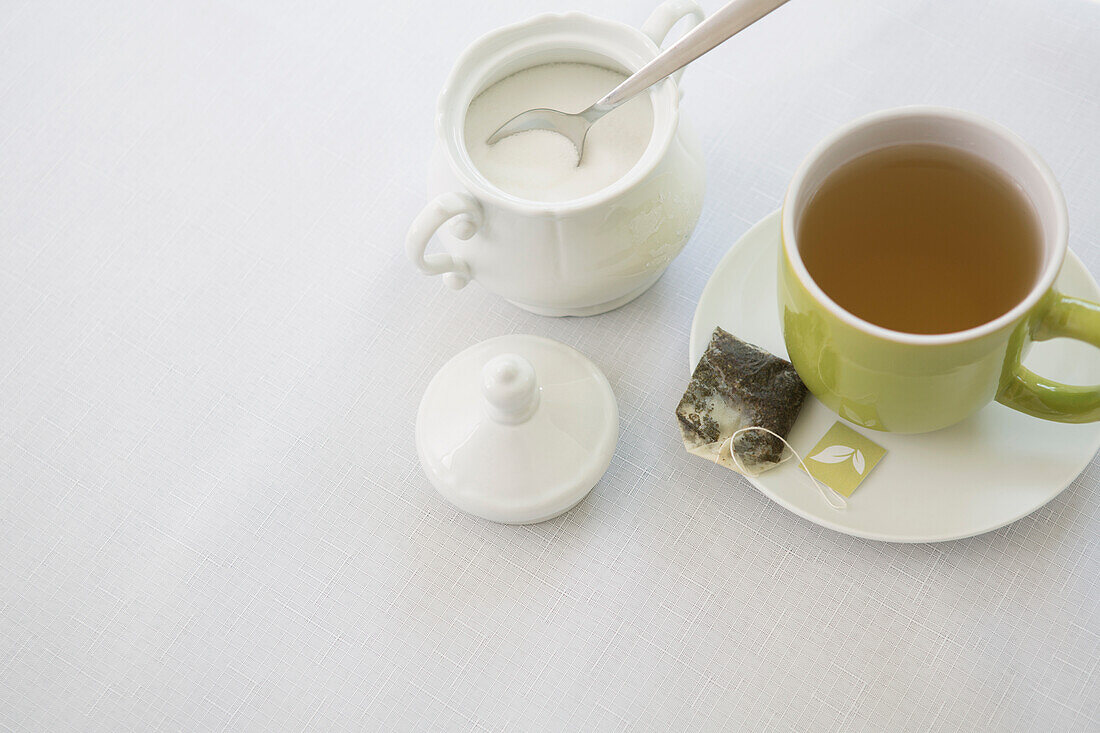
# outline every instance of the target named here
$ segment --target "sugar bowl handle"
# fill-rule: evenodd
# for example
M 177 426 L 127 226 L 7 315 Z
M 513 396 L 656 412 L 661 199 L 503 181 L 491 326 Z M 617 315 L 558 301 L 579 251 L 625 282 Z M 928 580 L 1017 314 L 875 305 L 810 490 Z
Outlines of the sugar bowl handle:
M 426 249 L 432 237 L 443 224 L 452 219 L 451 234 L 462 240 L 469 240 L 481 227 L 483 216 L 481 205 L 471 196 L 464 193 L 450 192 L 439 195 L 419 213 L 408 230 L 406 241 L 406 251 L 415 266 L 425 275 L 443 275 L 445 283 L 453 289 L 460 289 L 468 283 L 472 276 L 467 262 L 457 255 L 440 253 L 426 254 Z
M 685 32 L 689 31 L 705 19 L 705 13 L 695 0 L 667 0 L 654 10 L 641 27 L 642 32 L 654 41 L 657 46 L 661 47 L 670 30 L 683 18 L 690 16 L 687 28 Z M 682 69 L 673 74 L 672 78 L 678 83 L 683 73 Z

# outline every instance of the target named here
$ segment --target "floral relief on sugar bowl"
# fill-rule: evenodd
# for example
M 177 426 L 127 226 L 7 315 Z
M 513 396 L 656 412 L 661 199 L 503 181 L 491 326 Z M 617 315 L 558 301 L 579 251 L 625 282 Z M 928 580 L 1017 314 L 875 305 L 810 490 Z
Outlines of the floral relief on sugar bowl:
M 679 112 L 678 74 L 655 85 L 648 93 L 653 109 L 653 133 L 642 157 L 620 180 L 591 194 L 567 201 L 543 202 L 520 198 L 495 187 L 474 167 L 464 145 L 464 118 L 470 102 L 485 88 L 518 71 L 545 63 L 566 62 L 590 63 L 631 74 L 658 54 L 661 41 L 681 18 L 697 24 L 704 15 L 694 2 L 671 0 L 658 8 L 640 29 L 578 13 L 544 15 L 491 32 L 478 40 L 460 56 L 439 98 L 429 184 L 434 197 L 411 224 L 406 245 L 410 257 L 421 273 L 443 276 L 446 283 L 457 290 L 473 280 L 520 307 L 545 316 L 595 315 L 625 304 L 652 286 L 687 242 L 701 213 L 705 172 L 700 144 Z M 443 252 L 425 253 L 434 234 L 437 238 Z

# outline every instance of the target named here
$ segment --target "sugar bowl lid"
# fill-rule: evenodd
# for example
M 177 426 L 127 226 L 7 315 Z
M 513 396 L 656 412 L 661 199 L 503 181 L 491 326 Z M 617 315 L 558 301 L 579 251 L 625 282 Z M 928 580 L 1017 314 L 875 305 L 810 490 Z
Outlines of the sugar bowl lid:
M 528 335 L 507 335 L 486 340 L 457 354 L 432 378 L 421 400 L 416 421 L 416 446 L 423 469 L 436 489 L 458 509 L 493 521 L 514 524 L 536 523 L 556 517 L 579 503 L 606 471 L 617 443 L 619 423 L 617 403 L 606 377 L 592 362 L 575 349 L 549 339 Z

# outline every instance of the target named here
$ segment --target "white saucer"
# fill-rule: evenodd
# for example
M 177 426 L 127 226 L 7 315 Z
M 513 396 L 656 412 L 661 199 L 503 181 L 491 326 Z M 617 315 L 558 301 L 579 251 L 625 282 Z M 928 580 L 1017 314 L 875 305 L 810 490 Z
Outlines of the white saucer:
M 1100 446 L 1100 423 L 1069 425 L 1039 420 L 994 403 L 963 423 L 937 432 L 920 435 L 895 435 L 854 427 L 889 451 L 849 500 L 846 511 L 831 510 L 794 459 L 750 481 L 768 497 L 803 518 L 842 533 L 875 540 L 899 542 L 936 542 L 967 537 L 997 529 L 1035 511 L 1062 491 L 1087 466 Z M 776 211 L 754 226 L 724 256 L 705 287 L 695 313 L 690 340 L 690 368 L 694 368 L 716 326 L 787 359 L 780 328 L 776 291 L 780 214 Z M 1100 382 L 1100 354 L 1092 347 L 1063 338 L 1035 344 L 1024 364 L 1041 375 L 1069 383 L 1092 384 Z M 802 457 L 839 417 L 810 395 L 788 439 Z M 1100 289 L 1079 259 L 1070 251 L 1056 285 L 1062 292 L 1100 301 Z

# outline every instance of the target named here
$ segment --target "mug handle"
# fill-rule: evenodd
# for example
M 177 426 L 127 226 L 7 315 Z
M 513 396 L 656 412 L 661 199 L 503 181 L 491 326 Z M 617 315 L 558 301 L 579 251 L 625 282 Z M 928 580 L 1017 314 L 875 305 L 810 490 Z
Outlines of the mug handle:
M 416 217 L 409 228 L 406 239 L 406 251 L 415 266 L 425 275 L 443 275 L 444 281 L 450 288 L 457 290 L 467 285 L 472 277 L 468 263 L 456 254 L 425 254 L 428 243 L 439 228 L 450 219 L 456 218 L 451 227 L 451 233 L 460 240 L 468 240 L 478 231 L 483 221 L 483 211 L 477 200 L 465 193 L 450 192 L 439 195 L 426 206 Z
M 667 35 L 674 25 L 686 16 L 692 16 L 688 26 L 685 32 L 690 30 L 704 20 L 705 14 L 701 7 L 693 0 L 667 0 L 654 10 L 641 27 L 641 31 L 651 39 L 660 48 Z M 683 69 L 673 73 L 672 77 L 678 85 L 683 73 Z
M 1100 385 L 1084 386 L 1068 385 L 1045 378 L 1022 366 L 1017 353 L 1012 375 L 996 397 L 997 401 L 1007 406 L 1033 416 L 1053 421 L 1069 423 L 1086 423 L 1100 420 Z M 1061 337 L 1075 339 L 1100 348 L 1100 304 L 1052 291 L 1046 310 L 1032 329 L 1031 340 L 1040 341 Z

